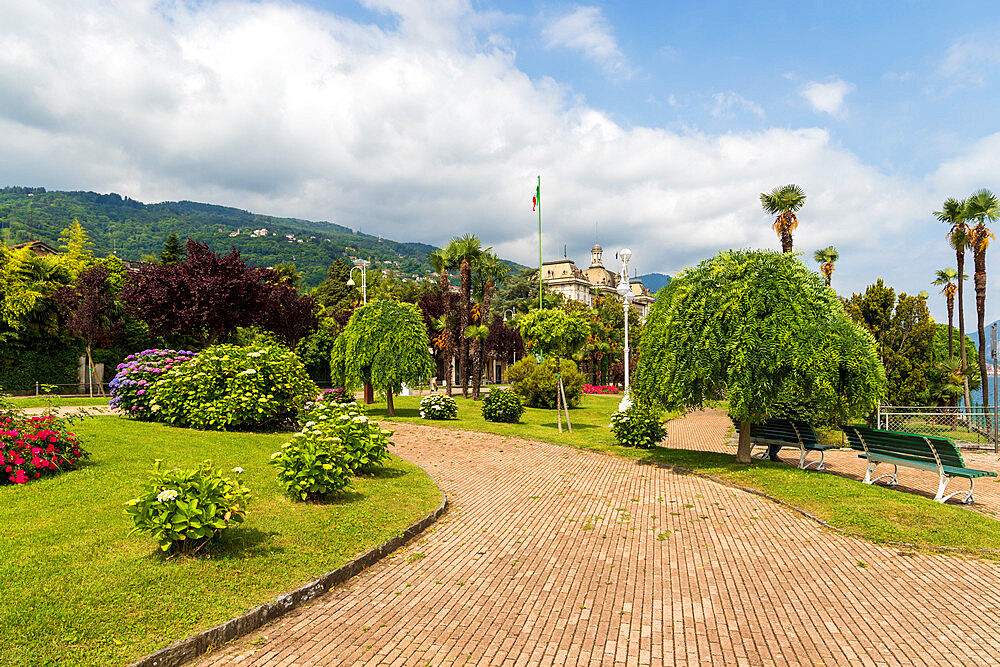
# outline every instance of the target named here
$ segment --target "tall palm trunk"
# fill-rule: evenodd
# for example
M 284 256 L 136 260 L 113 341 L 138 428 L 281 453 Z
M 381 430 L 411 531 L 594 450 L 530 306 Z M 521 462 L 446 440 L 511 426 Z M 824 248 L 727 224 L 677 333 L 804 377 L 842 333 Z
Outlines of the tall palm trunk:
M 459 351 L 459 363 L 463 397 L 468 399 L 469 379 L 468 371 L 469 351 L 469 343 L 464 334 L 469 324 L 469 315 L 471 295 L 471 267 L 468 259 L 463 259 L 460 266 L 460 271 L 462 295 L 460 303 L 460 328 Z
M 446 270 L 442 269 L 441 285 L 442 287 L 442 297 L 444 308 L 445 325 L 442 332 L 444 342 L 443 347 L 444 356 L 446 395 L 450 397 L 452 393 L 453 377 L 453 367 L 454 349 L 451 328 L 448 324 L 449 315 L 451 310 L 451 299 L 449 278 Z
M 483 368 L 486 358 L 486 340 L 481 338 L 477 340 L 473 341 L 474 348 L 473 367 L 473 400 L 480 400 L 482 379 L 483 375 Z M 491 279 L 487 279 L 484 284 L 483 289 L 483 299 L 480 310 L 480 320 L 479 324 L 489 326 L 492 294 L 494 287 Z
M 791 223 L 790 217 L 791 219 L 795 215 L 787 211 L 782 213 L 780 217 L 782 218 L 784 223 L 780 233 L 780 237 L 783 253 L 791 253 L 793 249 L 793 239 L 790 227 Z
M 965 403 L 967 410 L 971 405 L 971 401 L 966 373 L 968 367 L 965 340 L 964 300 L 963 295 L 965 248 L 964 245 L 960 248 L 956 249 L 957 265 L 958 274 L 957 283 L 959 331 L 959 347 L 962 373 L 964 380 L 964 395 Z
M 954 356 L 953 349 L 953 338 L 954 292 L 955 291 L 949 288 L 946 294 L 947 305 L 949 340 L 949 361 L 953 360 Z
M 987 278 L 986 269 L 986 241 L 985 237 L 988 233 L 983 225 L 978 225 L 973 231 L 974 279 L 974 286 L 976 294 L 977 328 L 979 338 L 978 345 L 978 359 L 981 378 L 984 410 L 988 413 L 989 399 L 986 358 L 986 339 L 984 325 Z

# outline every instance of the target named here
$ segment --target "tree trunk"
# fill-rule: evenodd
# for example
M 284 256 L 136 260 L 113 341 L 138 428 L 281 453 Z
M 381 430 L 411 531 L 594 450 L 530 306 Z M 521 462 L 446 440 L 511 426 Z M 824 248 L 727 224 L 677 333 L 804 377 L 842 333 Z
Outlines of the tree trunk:
M 961 365 L 961 369 L 964 376 L 968 367 L 965 342 L 965 329 L 963 285 L 965 250 L 964 246 L 956 251 L 958 274 L 958 300 L 959 338 L 959 346 Z M 966 380 L 964 392 L 965 405 L 967 409 L 971 406 L 971 401 L 968 386 L 968 382 Z
M 979 363 L 983 399 L 982 404 L 988 415 L 989 399 L 989 389 L 986 359 L 986 339 L 984 325 L 986 290 L 987 285 L 986 262 L 986 243 L 977 243 L 974 252 L 974 263 L 975 267 L 974 282 L 976 297 L 978 341 Z M 986 233 L 985 231 L 975 236 L 977 240 Z M 987 416 L 987 428 L 990 428 L 990 420 Z
M 370 404 L 374 403 L 374 393 L 373 386 L 369 383 L 364 384 L 364 400 L 365 404 Z
M 460 266 L 460 273 L 462 294 L 460 302 L 459 370 L 462 383 L 463 398 L 468 398 L 469 379 L 468 374 L 468 365 L 469 349 L 468 340 L 465 336 L 465 331 L 469 324 L 469 302 L 471 298 L 471 268 L 468 260 L 463 259 Z
M 783 253 L 791 253 L 793 246 L 793 242 L 791 233 L 787 231 L 782 231 L 781 237 L 782 249 Z
M 486 358 L 486 339 L 478 339 L 472 343 L 475 347 L 473 389 L 473 400 L 480 400 L 483 371 L 483 365 Z M 488 279 L 484 282 L 483 291 L 483 299 L 480 310 L 480 320 L 479 324 L 489 326 L 491 303 L 493 288 L 492 280 Z
M 446 396 L 452 396 L 453 372 L 452 364 L 453 360 L 453 342 L 451 339 L 451 330 L 448 324 L 451 306 L 451 301 L 450 286 L 447 271 L 442 267 L 441 285 L 442 291 L 442 298 L 444 305 L 445 327 L 442 333 L 445 337 L 443 350 L 444 354 L 445 376 Z
M 738 463 L 750 463 L 751 459 L 751 424 L 749 420 L 741 420 L 740 422 L 738 446 L 736 459 Z
M 395 416 L 393 397 L 391 390 L 386 390 L 387 412 L 387 416 Z
M 949 328 L 949 361 L 953 360 L 954 356 L 953 351 L 953 321 L 954 299 L 954 295 L 950 291 L 947 295 L 948 326 Z

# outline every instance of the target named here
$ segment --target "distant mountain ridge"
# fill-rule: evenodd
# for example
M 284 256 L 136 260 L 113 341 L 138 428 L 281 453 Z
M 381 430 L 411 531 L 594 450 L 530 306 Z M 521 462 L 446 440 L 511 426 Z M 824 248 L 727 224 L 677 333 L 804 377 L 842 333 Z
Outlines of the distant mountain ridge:
M 655 295 L 661 288 L 671 283 L 672 277 L 666 274 L 658 273 L 654 272 L 638 276 L 638 279 L 642 280 L 643 284 Z

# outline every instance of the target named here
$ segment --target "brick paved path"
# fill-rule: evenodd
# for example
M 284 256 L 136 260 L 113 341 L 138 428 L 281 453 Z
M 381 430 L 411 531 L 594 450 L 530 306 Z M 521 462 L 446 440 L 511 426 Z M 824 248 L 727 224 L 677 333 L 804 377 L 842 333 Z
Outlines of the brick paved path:
M 844 537 L 765 499 L 706 481 L 604 455 L 534 442 L 412 425 L 398 425 L 397 452 L 431 472 L 449 495 L 453 509 L 421 539 L 326 596 L 204 659 L 199 665 L 462 665 L 680 665 L 695 664 L 784 665 L 995 664 L 1000 654 L 997 610 L 1000 606 L 1000 564 L 935 555 L 909 554 Z M 720 447 L 729 426 L 723 414 L 698 412 L 670 426 L 670 445 L 686 447 L 699 443 Z

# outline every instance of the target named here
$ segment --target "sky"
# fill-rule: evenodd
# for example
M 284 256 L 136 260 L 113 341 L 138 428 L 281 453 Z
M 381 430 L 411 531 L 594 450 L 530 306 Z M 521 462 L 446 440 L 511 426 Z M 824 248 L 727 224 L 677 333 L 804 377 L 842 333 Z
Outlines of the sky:
M 1000 13 L 993 3 L 931 0 L 744 2 L 562 2 L 442 0 L 291 1 L 0 0 L 0 184 L 118 193 L 146 202 L 187 199 L 233 206 L 265 214 L 327 220 L 397 240 L 444 244 L 452 236 L 473 232 L 502 256 L 529 265 L 538 262 L 537 218 L 530 201 L 541 175 L 544 259 L 567 254 L 585 268 L 596 235 L 610 260 L 618 248 L 629 246 L 636 271 L 674 273 L 726 248 L 781 248 L 758 196 L 778 186 L 796 182 L 807 194 L 794 244 L 809 267 L 815 249 L 835 245 L 841 256 L 832 284 L 845 297 L 880 279 L 908 294 L 928 290 L 934 319 L 945 321 L 944 300 L 929 283 L 956 260 L 933 213 L 947 197 L 962 198 L 983 186 L 1000 192 L 1000 128 L 996 111 L 1000 86 Z M 986 321 L 1000 318 L 1000 301 L 989 292 Z M 966 319 L 976 316 L 970 297 Z

